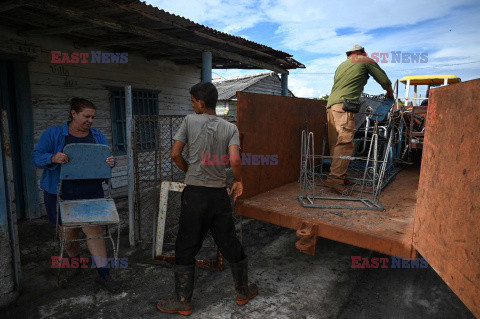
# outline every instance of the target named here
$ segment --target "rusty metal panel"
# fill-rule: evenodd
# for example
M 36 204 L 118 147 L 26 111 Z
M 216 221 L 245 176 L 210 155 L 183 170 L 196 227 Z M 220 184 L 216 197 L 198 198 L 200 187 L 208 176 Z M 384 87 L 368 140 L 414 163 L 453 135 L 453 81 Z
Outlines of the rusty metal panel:
M 398 174 L 394 182 L 388 185 L 382 193 L 380 199 L 386 210 L 382 212 L 363 210 L 346 210 L 309 208 L 303 207 L 297 199 L 299 183 L 293 182 L 255 196 L 237 202 L 235 210 L 237 214 L 300 231 L 296 233 L 302 238 L 296 247 L 306 253 L 312 254 L 315 248 L 314 241 L 310 239 L 313 235 L 380 252 L 385 254 L 407 258 L 416 258 L 416 252 L 412 245 L 413 227 L 416 198 L 416 190 L 411 186 L 418 185 L 419 169 L 414 166 L 406 169 Z
M 238 94 L 237 124 L 240 134 L 240 142 L 242 149 L 242 157 L 246 159 L 242 166 L 242 175 L 244 186 L 244 193 L 241 198 L 247 198 L 297 180 L 300 173 L 300 157 L 301 133 L 307 123 L 310 131 L 315 132 L 315 141 L 322 141 L 326 119 L 325 101 L 240 92 Z M 264 159 L 275 154 L 279 160 L 275 162 L 271 160 L 256 165 L 253 156 L 259 156 Z
M 414 246 L 472 312 L 476 316 L 480 318 L 480 141 L 479 135 L 480 121 L 480 79 L 433 89 L 429 102 L 421 171 L 415 217 L 414 230 Z

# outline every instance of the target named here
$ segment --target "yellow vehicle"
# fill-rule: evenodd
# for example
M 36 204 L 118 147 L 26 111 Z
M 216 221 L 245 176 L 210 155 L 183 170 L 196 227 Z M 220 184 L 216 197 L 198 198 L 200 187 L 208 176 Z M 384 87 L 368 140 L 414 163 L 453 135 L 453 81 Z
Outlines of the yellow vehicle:
M 422 98 L 417 96 L 418 86 L 427 86 L 427 93 L 432 87 L 462 82 L 460 78 L 454 75 L 418 75 L 416 76 L 406 76 L 401 79 L 396 81 L 395 86 L 396 97 L 396 101 L 397 109 L 400 103 L 408 107 L 411 106 L 416 106 L 420 105 L 419 100 L 428 100 L 428 96 Z M 406 90 L 404 99 L 398 97 L 398 87 L 400 82 L 406 85 Z M 413 86 L 413 98 L 410 97 L 410 87 Z
M 423 149 L 423 143 L 425 123 L 425 119 L 427 111 L 429 90 L 433 87 L 452 84 L 461 82 L 460 78 L 454 75 L 418 75 L 416 76 L 406 76 L 395 82 L 394 88 L 396 104 L 396 109 L 398 110 L 403 107 L 405 119 L 409 119 L 409 126 L 406 131 L 410 133 L 405 137 L 408 137 L 408 147 L 411 156 L 411 149 Z M 400 98 L 398 95 L 398 90 L 400 82 L 406 85 L 405 94 L 405 98 Z M 427 86 L 426 96 L 421 98 L 418 94 L 418 86 Z M 413 97 L 410 97 L 411 86 L 413 86 Z

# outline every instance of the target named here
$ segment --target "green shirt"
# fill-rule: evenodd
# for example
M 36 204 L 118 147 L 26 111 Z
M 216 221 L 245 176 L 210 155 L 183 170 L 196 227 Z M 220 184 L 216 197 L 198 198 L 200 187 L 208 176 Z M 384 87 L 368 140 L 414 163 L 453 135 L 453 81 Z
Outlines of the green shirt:
M 391 82 L 386 74 L 375 61 L 368 57 L 357 55 L 352 55 L 345 61 L 340 64 L 335 72 L 334 83 L 327 105 L 327 109 L 331 106 L 338 103 L 343 103 L 346 98 L 350 100 L 358 100 L 361 95 L 370 75 L 386 90 L 388 88 L 392 86 Z

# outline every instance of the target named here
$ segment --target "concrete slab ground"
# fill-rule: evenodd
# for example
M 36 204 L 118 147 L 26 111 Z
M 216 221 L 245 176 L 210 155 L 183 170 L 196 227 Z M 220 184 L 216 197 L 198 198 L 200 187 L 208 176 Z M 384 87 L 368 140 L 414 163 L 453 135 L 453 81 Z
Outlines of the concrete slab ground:
M 471 313 L 432 269 L 351 269 L 351 256 L 374 257 L 388 257 L 371 251 L 324 239 L 319 239 L 315 256 L 304 255 L 293 247 L 297 239 L 294 231 L 250 219 L 243 227 L 243 240 L 250 263 L 250 278 L 259 285 L 259 295 L 244 306 L 237 306 L 234 300 L 233 280 L 227 264 L 223 271 L 197 269 L 193 299 L 194 311 L 190 318 L 400 318 L 474 318 Z M 54 228 L 47 224 L 46 220 L 40 219 L 21 224 L 19 228 L 21 246 L 24 289 L 16 304 L 1 311 L 0 317 L 5 318 L 180 318 L 180 316 L 160 313 L 155 306 L 157 299 L 169 297 L 173 289 L 173 272 L 170 264 L 154 265 L 145 262 L 151 255 L 151 245 L 145 244 L 134 250 L 128 249 L 128 239 L 125 231 L 122 240 L 121 256 L 128 256 L 128 268 L 118 270 L 117 278 L 123 282 L 122 290 L 112 295 L 96 286 L 93 281 L 96 275 L 95 269 L 86 269 L 78 276 L 71 278 L 66 288 L 56 287 L 56 273 L 51 267 L 50 255 L 59 255 L 52 242 Z M 88 252 L 83 247 L 82 256 L 88 256 Z

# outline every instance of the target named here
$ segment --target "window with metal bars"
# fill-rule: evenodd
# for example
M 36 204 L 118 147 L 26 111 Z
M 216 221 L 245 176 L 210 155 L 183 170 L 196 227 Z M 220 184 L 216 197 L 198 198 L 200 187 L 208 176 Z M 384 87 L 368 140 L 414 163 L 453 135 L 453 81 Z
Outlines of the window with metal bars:
M 112 132 L 114 152 L 115 155 L 119 155 L 126 154 L 126 124 L 125 101 L 125 88 L 109 88 L 110 92 L 110 100 L 112 112 Z M 158 115 L 158 92 L 149 90 L 132 89 L 132 109 L 133 115 Z M 153 134 L 141 136 L 140 142 L 139 140 L 141 150 L 144 151 L 153 150 L 155 146 L 155 138 Z

